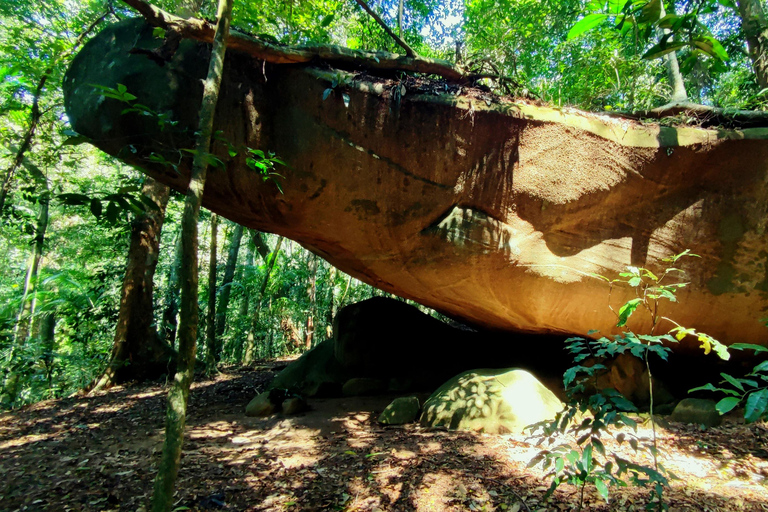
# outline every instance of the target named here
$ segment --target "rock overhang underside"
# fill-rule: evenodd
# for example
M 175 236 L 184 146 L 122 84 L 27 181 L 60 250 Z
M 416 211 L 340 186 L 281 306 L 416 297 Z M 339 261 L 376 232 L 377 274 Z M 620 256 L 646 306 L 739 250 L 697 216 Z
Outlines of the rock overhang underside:
M 768 331 L 761 320 L 768 315 L 768 128 L 729 129 L 665 126 L 499 98 L 479 89 L 409 77 L 376 78 L 366 73 L 306 65 L 271 65 L 246 54 L 229 50 L 216 117 L 217 140 L 211 151 L 224 165 L 210 169 L 203 199 L 204 206 L 240 224 L 294 239 L 344 271 L 375 286 L 476 325 L 498 330 L 572 334 L 616 332 L 614 310 L 635 293 L 619 286 L 609 296 L 607 284 L 591 274 L 614 277 L 629 264 L 657 270 L 665 266 L 662 259 L 687 249 L 701 257 L 680 259 L 690 285 L 680 290 L 677 303 L 665 304 L 664 315 L 727 342 L 765 343 Z M 182 149 L 191 147 L 210 48 L 205 44 L 185 39 L 168 63 L 150 57 L 147 52 L 162 43 L 141 20 L 129 20 L 108 27 L 82 49 L 65 78 L 65 102 L 72 127 L 103 149 L 180 191 L 186 189 L 191 159 Z M 274 152 L 289 165 L 278 169 L 280 188 L 248 166 L 248 148 Z M 126 112 L 127 104 L 105 96 L 94 85 L 116 88 L 121 83 L 147 110 Z M 630 325 L 637 330 L 648 329 L 648 319 L 636 314 Z

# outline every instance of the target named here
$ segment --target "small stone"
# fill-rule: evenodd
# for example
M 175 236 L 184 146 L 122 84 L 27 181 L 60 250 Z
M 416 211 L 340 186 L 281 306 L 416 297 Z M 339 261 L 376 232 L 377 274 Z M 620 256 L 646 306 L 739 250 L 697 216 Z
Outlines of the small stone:
M 256 396 L 246 407 L 245 415 L 260 417 L 269 416 L 276 413 L 279 412 L 281 404 L 285 398 L 285 394 L 284 390 L 278 390 L 274 389 L 262 393 Z
M 678 422 L 701 425 L 708 427 L 712 427 L 720 425 L 722 421 L 722 417 L 716 409 L 716 404 L 713 400 L 692 398 L 686 398 L 679 402 L 670 416 L 670 420 Z
M 298 414 L 307 410 L 308 406 L 305 400 L 301 397 L 292 397 L 287 399 L 282 402 L 282 411 L 284 415 L 293 415 Z
M 342 388 L 342 394 L 345 396 L 359 396 L 376 394 L 382 392 L 386 387 L 384 382 L 378 379 L 370 378 L 352 378 L 345 382 Z
M 401 397 L 394 400 L 387 406 L 378 418 L 378 422 L 385 425 L 401 425 L 413 422 L 417 419 L 420 409 L 420 404 L 418 398 L 412 396 L 410 397 Z

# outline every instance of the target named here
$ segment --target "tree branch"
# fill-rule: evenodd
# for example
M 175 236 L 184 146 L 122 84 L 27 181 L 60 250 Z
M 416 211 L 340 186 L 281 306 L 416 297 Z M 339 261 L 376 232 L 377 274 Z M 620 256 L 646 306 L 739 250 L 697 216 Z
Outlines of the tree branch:
M 384 21 L 380 18 L 376 12 L 372 10 L 364 0 L 355 0 L 355 2 L 367 12 L 384 30 L 388 35 L 394 39 L 396 43 L 406 51 L 406 55 L 410 57 L 416 57 L 417 55 L 413 49 L 388 27 Z M 402 29 L 402 2 L 400 5 L 399 17 L 400 23 L 400 29 Z
M 304 47 L 287 47 L 275 45 L 241 33 L 232 33 L 227 44 L 228 49 L 239 51 L 273 64 L 292 64 L 309 63 L 318 59 L 337 66 L 354 66 L 377 70 L 398 70 L 437 75 L 454 82 L 466 83 L 475 80 L 474 76 L 456 68 L 446 61 L 417 56 L 405 56 L 382 52 L 369 52 L 334 46 Z M 126 4 L 137 10 L 150 25 L 181 32 L 182 37 L 198 40 L 209 43 L 213 41 L 214 25 L 206 21 L 194 18 L 184 19 L 170 14 L 142 0 L 121 0 Z

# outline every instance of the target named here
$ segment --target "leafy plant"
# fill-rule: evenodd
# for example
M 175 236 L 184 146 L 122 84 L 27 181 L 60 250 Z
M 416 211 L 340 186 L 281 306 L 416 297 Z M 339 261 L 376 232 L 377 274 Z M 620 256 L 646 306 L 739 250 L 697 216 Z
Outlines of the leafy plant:
M 275 171 L 277 165 L 288 166 L 283 160 L 275 156 L 273 152 L 266 152 L 256 149 L 248 148 L 249 155 L 246 159 L 247 166 L 259 173 L 262 177 L 263 181 L 271 180 L 277 187 L 280 192 L 283 193 L 282 187 L 276 178 L 283 178 L 285 177 Z
M 342 87 L 349 85 L 350 80 L 348 76 L 340 72 L 335 74 L 331 81 L 331 86 L 325 89 L 322 96 L 324 102 L 335 90 L 341 90 Z M 349 93 L 343 92 L 341 94 L 345 107 L 349 107 L 350 102 L 350 98 Z
M 579 510 L 583 507 L 583 495 L 586 484 L 593 484 L 600 495 L 607 501 L 610 487 L 626 486 L 625 477 L 634 485 L 651 487 L 651 499 L 646 509 L 666 510 L 668 506 L 663 499 L 663 492 L 671 476 L 660 462 L 655 428 L 653 378 L 650 363 L 651 354 L 666 362 L 671 351 L 669 346 L 690 335 L 697 337 L 705 353 L 713 351 L 725 360 L 729 357 L 727 348 L 709 335 L 680 325 L 660 313 L 663 301 L 677 302 L 677 291 L 688 285 L 683 281 L 673 280 L 673 276 L 681 276 L 685 273 L 675 266 L 682 257 L 697 257 L 687 251 L 662 260 L 669 265 L 660 275 L 642 267 L 630 266 L 615 279 L 593 275 L 609 284 L 609 308 L 616 314 L 617 326 L 624 330 L 620 334 L 595 340 L 579 337 L 566 339 L 566 349 L 572 354 L 574 365 L 565 372 L 563 379 L 569 404 L 552 421 L 533 425 L 533 433 L 540 435 L 539 444 L 546 440 L 551 446 L 558 436 L 572 436 L 576 443 L 562 443 L 550 450 L 543 450 L 530 462 L 529 467 L 542 464 L 552 479 L 548 496 L 561 484 L 566 482 L 581 487 Z M 635 451 L 643 449 L 652 456 L 653 466 L 634 463 L 613 453 L 608 454 L 601 439 L 612 428 L 630 427 L 636 433 L 637 423 L 625 413 L 638 411 L 634 404 L 614 389 L 598 389 L 598 376 L 608 368 L 602 363 L 627 352 L 644 362 L 649 385 L 650 418 L 652 429 L 652 442 L 641 446 L 635 434 L 622 432 L 612 436 L 620 445 L 627 441 Z M 616 311 L 610 304 L 610 297 L 616 285 L 625 285 L 635 290 L 635 297 L 627 301 Z M 637 334 L 626 325 L 636 312 L 644 312 L 650 317 L 650 328 L 647 334 Z M 657 334 L 657 328 L 663 319 L 674 325 L 667 333 Z M 584 398 L 589 389 L 598 391 Z
M 768 359 L 755 365 L 751 371 L 743 377 L 735 377 L 726 373 L 721 373 L 721 387 L 717 387 L 710 383 L 690 390 L 689 392 L 700 391 L 710 391 L 722 393 L 727 395 L 716 404 L 716 408 L 721 415 L 726 414 L 742 403 L 745 405 L 744 418 L 749 423 L 768 419 Z M 741 343 L 732 345 L 730 349 L 745 350 L 752 350 L 756 353 L 768 353 L 768 348 L 758 345 Z

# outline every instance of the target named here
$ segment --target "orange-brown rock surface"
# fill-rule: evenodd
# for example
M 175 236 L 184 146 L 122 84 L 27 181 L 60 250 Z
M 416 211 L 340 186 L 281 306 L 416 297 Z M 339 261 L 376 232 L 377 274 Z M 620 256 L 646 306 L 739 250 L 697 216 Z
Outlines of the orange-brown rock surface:
M 614 277 L 628 265 L 663 269 L 661 259 L 688 249 L 702 257 L 680 260 L 691 284 L 662 312 L 684 325 L 709 333 L 725 342 L 767 343 L 768 331 L 761 319 L 768 315 L 768 128 L 729 130 L 667 126 L 495 98 L 486 92 L 417 79 L 374 78 L 366 74 L 306 66 L 272 66 L 231 50 L 216 117 L 221 139 L 212 150 L 226 165 L 210 171 L 203 202 L 206 207 L 242 225 L 291 237 L 348 273 L 378 287 L 481 326 L 505 330 L 584 334 L 592 328 L 611 333 L 615 321 L 606 283 L 590 274 Z M 171 61 L 163 65 L 136 50 L 158 46 L 151 29 L 134 20 L 109 27 L 83 49 L 71 66 L 65 84 L 67 109 L 74 129 L 92 139 L 94 144 L 182 191 L 186 185 L 189 162 L 178 149 L 190 146 L 209 51 L 205 45 L 185 40 Z M 247 165 L 245 146 L 274 152 L 291 166 L 280 169 L 282 193 Z M 127 104 L 102 96 L 91 84 L 113 87 L 122 84 L 153 112 L 179 122 L 160 131 L 156 116 L 122 113 Z M 628 288 L 614 288 L 610 299 L 615 309 L 634 294 Z M 633 327 L 643 328 L 644 317 L 635 314 Z M 158 154 L 171 164 L 157 164 Z M 230 158 L 228 147 L 239 152 Z

